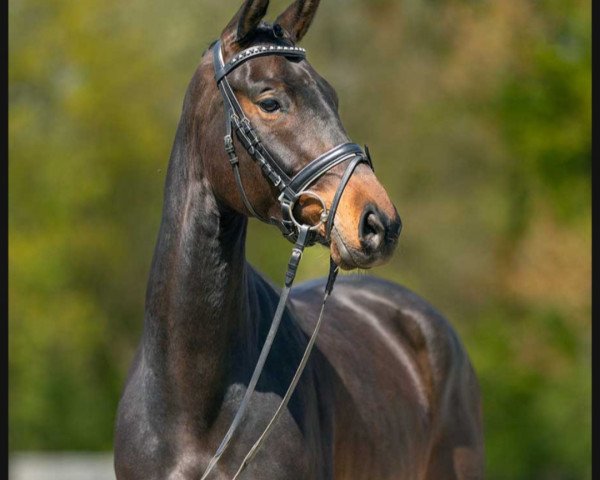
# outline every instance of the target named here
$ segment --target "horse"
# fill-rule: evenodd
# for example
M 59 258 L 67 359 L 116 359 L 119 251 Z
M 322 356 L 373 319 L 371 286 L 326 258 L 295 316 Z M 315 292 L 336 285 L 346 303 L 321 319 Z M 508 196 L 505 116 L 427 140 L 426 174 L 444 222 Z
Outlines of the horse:
M 348 157 L 357 158 L 350 172 L 347 159 L 329 162 L 326 169 L 311 179 L 310 190 L 302 191 L 282 210 L 282 190 L 273 178 L 292 178 L 315 163 L 350 142 L 338 114 L 338 98 L 332 86 L 314 70 L 297 45 L 308 31 L 320 1 L 296 0 L 271 24 L 264 20 L 269 0 L 245 0 L 214 44 L 205 51 L 187 89 L 166 175 L 163 212 L 146 291 L 143 330 L 119 403 L 114 436 L 114 464 L 117 480 L 152 479 L 231 479 L 280 404 L 314 330 L 326 279 L 313 280 L 293 287 L 271 349 L 243 419 L 215 468 L 207 474 L 207 467 L 238 410 L 265 341 L 282 292 L 245 261 L 245 241 L 249 217 L 259 217 L 282 228 L 292 241 L 299 241 L 293 224 L 310 226 L 311 241 L 328 247 L 333 265 L 344 270 L 368 269 L 386 262 L 393 253 L 402 228 L 398 212 L 372 170 L 369 155 L 351 146 Z M 480 391 L 476 375 L 458 335 L 446 319 L 426 301 L 406 288 L 370 275 L 341 275 L 329 297 L 322 329 L 293 395 L 254 459 L 239 479 L 459 480 L 483 478 L 484 453 Z M 236 115 L 236 137 L 229 131 L 232 112 L 221 89 L 225 77 L 240 111 L 252 129 L 249 135 Z M 233 69 L 232 61 L 252 56 Z M 268 155 L 277 166 L 258 161 Z M 263 55 L 261 49 L 282 53 Z

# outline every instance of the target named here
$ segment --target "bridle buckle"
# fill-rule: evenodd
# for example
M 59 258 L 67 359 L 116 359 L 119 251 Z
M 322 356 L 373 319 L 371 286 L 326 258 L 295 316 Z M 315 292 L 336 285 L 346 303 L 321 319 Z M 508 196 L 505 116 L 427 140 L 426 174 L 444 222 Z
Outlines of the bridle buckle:
M 233 167 L 239 163 L 239 160 L 236 154 L 233 142 L 232 136 L 227 134 L 224 138 L 225 149 L 227 154 L 229 158 L 230 163 Z

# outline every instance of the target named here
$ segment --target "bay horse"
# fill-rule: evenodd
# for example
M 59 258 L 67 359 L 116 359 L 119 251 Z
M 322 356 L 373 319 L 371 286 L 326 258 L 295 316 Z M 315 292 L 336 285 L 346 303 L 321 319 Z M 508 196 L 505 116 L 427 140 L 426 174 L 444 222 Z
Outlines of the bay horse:
M 315 16 L 319 0 L 296 0 L 271 25 L 263 20 L 269 0 L 246 0 L 213 46 L 205 52 L 187 90 L 166 176 L 163 213 L 147 287 L 143 331 L 119 404 L 114 439 L 115 469 L 117 479 L 201 479 L 246 393 L 281 292 L 246 262 L 244 249 L 248 219 L 251 215 L 281 226 L 285 224 L 281 187 L 273 180 L 274 170 L 289 180 L 332 152 L 339 156 L 339 145 L 350 145 L 357 159 L 349 173 L 348 161 L 328 161 L 327 168 L 311 179 L 310 195 L 297 195 L 289 212 L 295 223 L 314 226 L 314 240 L 329 248 L 333 263 L 344 270 L 367 269 L 386 262 L 392 254 L 402 227 L 398 213 L 372 169 L 369 156 L 350 144 L 338 114 L 338 99 L 332 86 L 312 68 L 298 46 Z M 402 286 L 366 275 L 340 277 L 328 302 L 323 326 L 292 398 L 260 450 L 240 478 L 253 479 L 451 480 L 483 478 L 483 438 L 480 394 L 477 379 L 464 347 L 448 321 L 424 300 Z M 270 353 L 242 421 L 209 478 L 230 479 L 275 412 L 297 368 L 317 320 L 325 279 L 308 282 L 293 288 Z M 226 134 L 232 113 L 222 90 L 228 84 L 242 115 L 262 142 L 243 140 L 236 122 L 236 138 Z M 273 168 L 260 164 L 258 151 L 278 164 Z M 261 48 L 282 53 L 262 55 Z M 233 69 L 233 62 L 252 57 Z M 322 216 L 329 210 L 329 229 Z

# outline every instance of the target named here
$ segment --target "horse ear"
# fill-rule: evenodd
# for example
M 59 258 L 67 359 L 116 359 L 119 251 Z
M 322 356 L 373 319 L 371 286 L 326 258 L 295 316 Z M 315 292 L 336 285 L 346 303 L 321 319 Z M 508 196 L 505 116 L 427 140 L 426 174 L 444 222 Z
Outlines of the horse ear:
M 308 30 L 318 8 L 320 0 L 297 0 L 292 4 L 276 19 L 275 24 L 281 25 L 291 36 L 294 42 L 299 42 L 304 36 Z
M 221 37 L 225 44 L 238 43 L 242 43 L 256 28 L 265 15 L 269 4 L 269 0 L 246 0 L 225 28 L 222 33 Z

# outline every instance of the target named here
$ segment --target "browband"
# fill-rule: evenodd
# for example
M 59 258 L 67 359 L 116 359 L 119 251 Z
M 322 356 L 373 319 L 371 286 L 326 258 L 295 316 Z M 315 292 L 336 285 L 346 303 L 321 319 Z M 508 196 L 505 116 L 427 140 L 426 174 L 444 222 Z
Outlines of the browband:
M 306 50 L 300 47 L 279 45 L 262 45 L 248 48 L 235 56 L 228 63 L 220 65 L 218 69 L 215 70 L 215 80 L 218 82 L 225 76 L 245 61 L 256 57 L 272 55 L 280 55 L 292 58 L 303 59 L 306 57 Z M 220 61 L 223 62 L 222 56 Z

